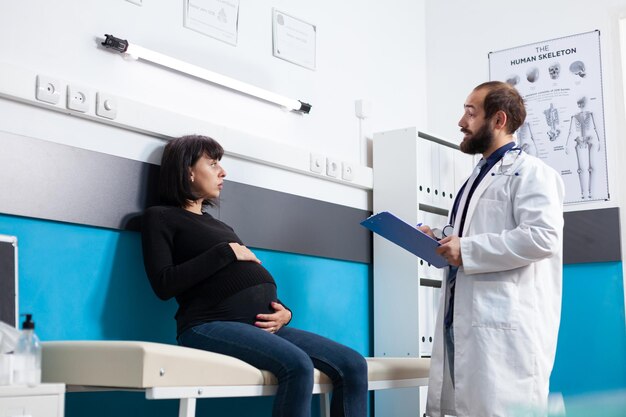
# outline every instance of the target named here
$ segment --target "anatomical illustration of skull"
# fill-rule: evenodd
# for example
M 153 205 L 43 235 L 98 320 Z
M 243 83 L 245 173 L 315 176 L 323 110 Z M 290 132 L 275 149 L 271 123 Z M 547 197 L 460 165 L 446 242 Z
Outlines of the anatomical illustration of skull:
M 583 79 L 586 75 L 584 63 L 581 61 L 575 61 L 570 65 L 569 69 L 572 73 L 581 77 Z
M 506 83 L 507 83 L 513 86 L 515 86 L 519 83 L 520 79 L 518 75 L 513 74 L 508 77 L 507 76 Z
M 560 68 L 561 68 L 559 63 L 556 63 L 548 67 L 549 74 L 551 79 L 558 79 L 560 74 Z
M 538 80 L 539 76 L 539 72 L 538 68 L 534 67 L 533 67 L 529 69 L 528 68 L 526 75 L 527 80 L 532 83 L 536 82 Z

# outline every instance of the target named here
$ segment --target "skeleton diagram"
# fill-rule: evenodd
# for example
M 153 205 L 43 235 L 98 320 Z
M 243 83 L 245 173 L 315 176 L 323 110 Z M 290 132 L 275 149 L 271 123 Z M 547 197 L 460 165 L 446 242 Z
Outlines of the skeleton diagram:
M 522 151 L 534 156 L 537 156 L 537 150 L 533 135 L 528 121 L 520 126 L 516 134 L 518 140 L 518 144 Z
M 550 103 L 550 107 L 548 109 L 544 110 L 544 114 L 546 118 L 546 122 L 550 129 L 547 133 L 550 141 L 554 141 L 557 139 L 561 132 L 558 128 L 559 124 L 559 117 L 558 110 L 553 105 L 553 103 Z
M 578 165 L 577 173 L 578 172 L 581 191 L 581 198 L 585 199 L 585 190 L 587 191 L 588 199 L 592 197 L 591 187 L 593 170 L 592 163 L 592 150 L 595 146 L 597 152 L 600 152 L 600 141 L 592 112 L 583 110 L 586 105 L 586 97 L 582 97 L 577 103 L 581 111 L 573 116 L 570 121 L 570 127 L 568 137 L 565 146 L 565 152 L 569 155 L 568 144 L 570 139 L 574 139 Z

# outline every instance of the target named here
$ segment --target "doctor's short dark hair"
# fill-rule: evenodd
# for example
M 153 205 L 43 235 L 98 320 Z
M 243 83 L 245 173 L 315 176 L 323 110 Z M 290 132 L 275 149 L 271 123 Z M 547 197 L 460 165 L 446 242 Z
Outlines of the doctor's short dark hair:
M 215 160 L 220 161 L 225 151 L 220 144 L 210 137 L 198 135 L 187 135 L 172 140 L 165 146 L 161 161 L 159 176 L 159 197 L 162 204 L 185 207 L 191 202 L 197 200 L 198 196 L 194 194 L 191 188 L 190 169 L 204 155 Z M 214 202 L 210 200 L 204 200 L 204 204 L 214 206 Z
M 486 119 L 490 119 L 495 113 L 501 110 L 505 112 L 507 116 L 507 120 L 506 127 L 507 133 L 511 134 L 517 130 L 523 123 L 526 117 L 526 111 L 523 99 L 516 88 L 507 83 L 498 81 L 491 81 L 480 84 L 474 90 L 488 89 L 483 105 Z

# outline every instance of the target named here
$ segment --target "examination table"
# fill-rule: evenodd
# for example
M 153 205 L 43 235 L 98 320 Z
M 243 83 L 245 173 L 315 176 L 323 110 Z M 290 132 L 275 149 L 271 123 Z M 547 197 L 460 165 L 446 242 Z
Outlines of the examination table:
M 43 381 L 65 383 L 68 391 L 128 390 L 145 391 L 146 399 L 180 399 L 179 417 L 194 417 L 197 399 L 221 397 L 244 397 L 274 395 L 277 388 L 275 377 L 270 372 L 261 370 L 233 357 L 191 348 L 158 343 L 135 341 L 55 341 L 43 343 L 42 372 Z M 376 390 L 427 385 L 430 359 L 405 357 L 400 358 L 378 357 L 367 358 L 369 390 Z M 332 390 L 331 380 L 324 374 L 315 369 L 313 393 L 320 394 L 322 416 L 329 416 L 329 394 Z

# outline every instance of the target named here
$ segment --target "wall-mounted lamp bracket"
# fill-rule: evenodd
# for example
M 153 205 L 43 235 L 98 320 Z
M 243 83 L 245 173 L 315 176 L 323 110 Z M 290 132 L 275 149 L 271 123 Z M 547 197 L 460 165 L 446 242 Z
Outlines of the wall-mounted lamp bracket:
M 109 49 L 113 49 L 121 53 L 126 53 L 129 44 L 127 40 L 120 39 L 115 37 L 111 35 L 105 34 L 105 41 L 100 44 Z

